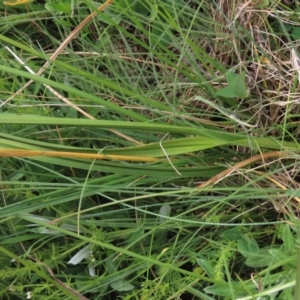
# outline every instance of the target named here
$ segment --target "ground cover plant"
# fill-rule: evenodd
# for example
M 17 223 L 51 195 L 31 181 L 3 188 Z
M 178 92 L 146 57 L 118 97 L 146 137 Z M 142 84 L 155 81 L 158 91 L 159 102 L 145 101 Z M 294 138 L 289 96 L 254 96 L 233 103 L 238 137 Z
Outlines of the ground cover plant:
M 297 1 L 179 0 L 118 0 L 101 3 L 85 0 L 38 0 L 32 1 L 14 0 L 0 2 L 0 73 L 0 166 L 0 299 L 128 299 L 300 299 L 299 242 L 299 106 L 300 56 L 298 52 L 300 37 L 300 8 Z

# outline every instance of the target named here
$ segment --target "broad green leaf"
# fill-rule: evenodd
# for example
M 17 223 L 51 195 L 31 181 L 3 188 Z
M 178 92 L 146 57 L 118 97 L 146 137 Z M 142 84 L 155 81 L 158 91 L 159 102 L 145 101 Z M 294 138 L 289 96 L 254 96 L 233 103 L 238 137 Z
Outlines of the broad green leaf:
M 172 42 L 172 34 L 170 30 L 168 29 L 167 24 L 163 24 L 162 21 L 163 20 L 154 20 L 152 24 L 152 29 L 150 37 L 152 39 L 152 43 L 155 44 L 160 43 L 158 44 L 162 45 L 166 47 L 169 47 Z
M 224 297 L 228 297 L 225 299 L 237 299 L 233 296 L 240 296 L 245 294 L 245 292 L 249 292 L 249 289 L 253 287 L 254 289 L 254 285 L 247 286 L 247 290 L 244 290 L 239 282 L 231 282 L 231 284 L 229 284 L 225 282 L 220 282 L 203 289 L 205 292 L 211 294 L 218 296 Z
M 225 297 L 229 296 L 231 292 L 230 287 L 228 284 L 224 283 L 222 284 L 216 284 L 208 287 L 204 289 L 205 292 L 211 294 L 223 297 Z
M 139 227 L 134 231 L 129 234 L 128 235 L 126 238 L 126 243 L 129 244 L 134 243 L 139 240 L 144 236 L 145 232 L 144 228 L 142 227 L 144 226 L 141 226 Z
M 233 71 L 232 70 L 228 70 L 230 71 L 227 71 L 225 75 L 227 83 L 229 84 L 227 85 L 231 85 L 235 82 L 234 81 L 238 75 Z
M 281 261 L 287 260 L 287 261 L 292 257 L 286 253 L 281 249 L 276 248 L 274 249 L 270 249 L 269 252 L 275 259 L 276 257 L 276 260 Z
M 235 78 L 232 85 L 234 94 L 238 97 L 241 98 L 245 98 L 249 96 L 249 94 L 248 90 L 246 86 L 246 82 L 245 71 L 243 71 L 242 73 Z
M 115 290 L 119 292 L 129 291 L 135 288 L 132 284 L 127 281 L 123 279 L 120 279 L 116 281 L 111 284 L 111 287 Z
M 223 239 L 227 239 L 232 241 L 236 241 L 242 239 L 243 236 L 242 235 L 240 230 L 236 228 L 230 228 L 232 229 L 225 230 L 221 235 Z
M 298 26 L 294 26 L 291 33 L 293 39 L 298 40 L 300 40 L 300 27 Z
M 83 248 L 76 253 L 68 262 L 68 264 L 76 265 L 80 263 L 81 261 L 89 256 L 91 251 L 91 245 L 89 244 Z
M 147 5 L 146 1 L 142 1 L 143 0 L 139 1 L 136 1 L 134 2 L 132 7 L 135 12 L 139 14 L 144 16 L 148 16 L 150 13 L 151 9 L 149 5 Z
M 250 267 L 257 268 L 267 267 L 275 263 L 280 261 L 280 259 L 278 257 L 274 257 L 270 252 L 271 249 L 263 248 L 265 249 L 261 249 L 256 253 L 254 254 L 249 256 L 246 261 L 246 265 Z
M 113 274 L 113 273 L 117 272 L 116 262 L 112 260 L 114 259 L 110 257 L 105 260 L 106 269 L 109 274 Z
M 211 264 L 207 259 L 199 258 L 197 258 L 197 262 L 199 266 L 203 268 L 203 269 L 210 278 L 214 278 L 215 276 L 215 272 L 214 268 Z
M 231 86 L 227 86 L 227 87 L 219 89 L 216 93 L 217 96 L 219 96 L 227 98 L 235 98 L 237 97 L 233 90 L 233 87 Z
M 258 4 L 254 4 L 254 8 L 258 9 L 259 8 L 266 8 L 270 6 L 270 1 L 268 0 L 263 0 L 259 1 L 252 1 Z
M 70 15 L 72 12 L 72 2 L 64 1 L 58 0 L 60 1 L 46 1 L 45 8 L 52 13 L 57 14 L 65 14 Z
M 296 250 L 295 243 L 295 238 L 290 229 L 290 226 L 287 224 L 286 224 L 283 229 L 282 235 L 283 245 L 286 253 L 288 254 L 293 252 Z
M 230 70 L 225 74 L 228 85 L 227 87 L 219 89 L 216 93 L 217 96 L 221 96 L 227 98 L 233 98 L 237 97 L 241 98 L 245 98 L 249 96 L 249 93 L 246 84 L 246 80 L 245 71 L 242 71 L 241 74 L 237 74 Z
M 165 203 L 165 205 L 164 203 L 160 209 L 159 213 L 160 217 L 160 223 L 162 223 L 167 220 L 169 219 L 165 218 L 166 216 L 169 217 L 171 212 L 171 206 L 169 204 Z
M 257 242 L 252 238 L 247 237 L 249 236 L 243 235 L 243 238 L 239 240 L 238 241 L 237 243 L 238 249 L 242 255 L 248 257 L 258 253 L 259 249 Z

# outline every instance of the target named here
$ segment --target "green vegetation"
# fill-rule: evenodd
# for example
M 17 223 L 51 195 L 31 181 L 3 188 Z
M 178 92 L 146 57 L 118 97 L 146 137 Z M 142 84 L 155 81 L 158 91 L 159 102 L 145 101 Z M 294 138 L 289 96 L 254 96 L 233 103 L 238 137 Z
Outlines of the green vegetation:
M 300 300 L 299 210 L 300 196 L 299 153 L 299 136 L 300 29 L 300 8 L 298 1 L 152 0 L 116 0 L 105 7 L 73 36 L 57 56 L 53 56 L 72 31 L 101 4 L 86 0 L 37 0 L 20 5 L 12 6 L 1 3 L 0 48 L 0 157 L 0 299 L 137 299 L 141 300 L 194 299 L 258 299 Z M 30 79 L 34 82 L 18 92 Z M 49 66 L 38 72 L 47 61 Z

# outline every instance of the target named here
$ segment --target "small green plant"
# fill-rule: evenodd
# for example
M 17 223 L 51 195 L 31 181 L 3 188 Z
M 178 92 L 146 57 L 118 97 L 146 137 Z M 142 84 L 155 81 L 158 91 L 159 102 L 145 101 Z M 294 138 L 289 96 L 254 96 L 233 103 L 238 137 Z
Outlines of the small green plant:
M 282 239 L 283 245 L 279 248 L 277 245 L 260 248 L 255 238 L 251 237 L 247 234 L 242 234 L 241 231 L 235 228 L 224 231 L 222 235 L 224 247 L 230 247 L 231 250 L 236 249 L 237 253 L 242 255 L 242 258 L 237 255 L 231 255 L 230 259 L 243 262 L 249 269 L 252 274 L 248 281 L 241 281 L 238 275 L 237 280 L 233 280 L 229 283 L 222 280 L 215 284 L 206 288 L 205 291 L 210 294 L 217 296 L 231 297 L 235 295 L 234 299 L 246 300 L 255 299 L 277 299 L 276 297 L 283 286 L 287 287 L 283 293 L 290 299 L 287 295 L 291 294 L 295 285 L 294 274 L 296 270 L 297 250 L 295 246 L 296 235 L 292 231 L 289 225 L 280 226 L 280 231 L 277 237 Z M 196 260 L 209 276 L 213 276 L 213 267 L 208 260 L 202 259 Z M 252 293 L 252 297 L 244 296 Z M 271 298 L 257 298 L 267 296 Z M 260 270 L 257 274 L 255 270 Z M 272 273 L 276 270 L 275 274 Z
M 219 89 L 216 93 L 217 96 L 221 96 L 227 98 L 236 98 L 234 97 L 243 98 L 247 98 L 249 95 L 249 91 L 246 85 L 246 75 L 245 71 L 242 71 L 239 75 L 232 71 L 230 69 L 226 74 L 226 78 L 228 86 L 223 88 Z

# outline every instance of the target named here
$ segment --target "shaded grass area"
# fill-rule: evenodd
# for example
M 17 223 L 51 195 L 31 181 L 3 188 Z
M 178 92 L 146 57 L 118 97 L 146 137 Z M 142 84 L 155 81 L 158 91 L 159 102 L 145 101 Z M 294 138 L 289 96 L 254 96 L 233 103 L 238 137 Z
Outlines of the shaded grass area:
M 300 12 L 298 3 L 220 1 L 115 1 L 83 28 L 80 32 L 40 76 L 31 73 L 22 66 L 13 53 L 36 73 L 76 26 L 99 5 L 86 0 L 69 2 L 36 1 L 24 6 L 2 6 L 0 26 L 1 57 L 0 108 L 1 203 L 0 214 L 0 296 L 5 299 L 156 299 L 298 299 L 297 269 L 299 185 L 299 120 L 298 86 L 300 66 L 297 49 L 300 38 L 298 16 Z M 20 93 L 14 95 L 30 78 L 35 81 Z

